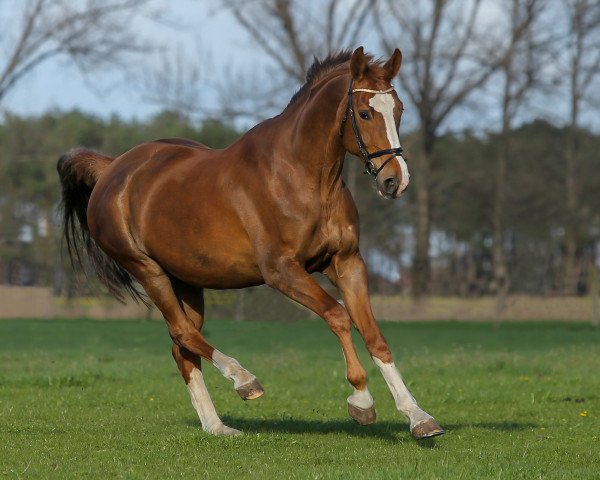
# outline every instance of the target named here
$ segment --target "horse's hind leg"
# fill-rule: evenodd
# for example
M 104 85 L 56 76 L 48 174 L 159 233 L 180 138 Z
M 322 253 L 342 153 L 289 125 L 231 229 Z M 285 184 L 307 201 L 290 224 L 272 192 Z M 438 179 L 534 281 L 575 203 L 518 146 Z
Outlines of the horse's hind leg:
M 200 419 L 203 430 L 209 433 L 217 435 L 240 435 L 242 432 L 223 424 L 216 411 L 206 387 L 201 369 L 200 361 L 197 357 L 178 345 L 173 344 L 172 354 L 185 381 L 189 392 L 192 403 Z
M 216 411 L 204 382 L 200 358 L 178 345 L 173 343 L 172 354 L 188 389 L 192 403 L 200 419 L 204 431 L 217 435 L 241 435 L 240 431 L 229 427 L 223 424 Z M 181 307 L 197 329 L 201 330 L 204 319 L 204 306 L 203 289 L 195 288 L 173 281 L 173 285 Z
M 185 313 L 183 304 L 176 294 L 171 279 L 158 264 L 149 258 L 145 257 L 134 261 L 121 260 L 122 265 L 136 278 L 151 299 L 161 312 L 166 321 L 169 333 L 175 344 L 193 354 L 210 361 L 218 368 L 225 377 L 233 381 L 235 389 L 242 398 L 247 400 L 257 398 L 265 392 L 256 379 L 256 377 L 245 369 L 234 359 L 217 350 L 206 341 L 194 323 Z M 180 296 L 185 294 L 180 292 Z

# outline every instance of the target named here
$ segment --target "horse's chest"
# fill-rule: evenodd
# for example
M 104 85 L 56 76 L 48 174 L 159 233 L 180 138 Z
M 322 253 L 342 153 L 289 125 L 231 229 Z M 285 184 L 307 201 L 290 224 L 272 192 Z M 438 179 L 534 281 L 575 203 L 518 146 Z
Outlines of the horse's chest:
M 306 261 L 306 267 L 308 271 L 321 271 L 327 267 L 333 255 L 341 251 L 348 251 L 354 249 L 357 244 L 357 238 L 355 225 L 349 224 L 342 224 L 326 219 L 315 228 L 315 233 L 311 238 L 310 246 L 307 250 Z

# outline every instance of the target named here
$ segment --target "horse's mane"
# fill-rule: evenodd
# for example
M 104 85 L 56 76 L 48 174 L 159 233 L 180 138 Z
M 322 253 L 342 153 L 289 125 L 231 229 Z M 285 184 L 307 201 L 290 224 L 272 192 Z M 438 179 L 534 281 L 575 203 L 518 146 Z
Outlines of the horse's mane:
M 333 71 L 349 62 L 353 53 L 352 50 L 347 49 L 330 53 L 327 57 L 322 60 L 315 57 L 312 65 L 308 68 L 306 76 L 306 83 L 294 94 L 289 103 L 288 106 L 294 103 L 305 95 L 315 83 L 325 75 Z M 372 57 L 368 55 L 369 61 L 371 61 Z

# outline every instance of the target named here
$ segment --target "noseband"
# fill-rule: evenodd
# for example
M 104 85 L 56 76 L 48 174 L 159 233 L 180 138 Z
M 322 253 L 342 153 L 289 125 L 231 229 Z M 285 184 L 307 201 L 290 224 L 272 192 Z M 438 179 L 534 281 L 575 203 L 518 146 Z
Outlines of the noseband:
M 363 92 L 377 94 L 385 94 L 393 91 L 393 87 L 386 90 L 374 90 L 362 88 L 353 89 L 353 80 L 351 79 L 348 91 L 348 98 L 347 107 L 342 120 L 339 133 L 342 138 L 348 116 L 351 118 L 351 123 L 361 156 L 365 162 L 365 169 L 364 173 L 372 176 L 376 178 L 383 168 L 392 160 L 397 156 L 401 156 L 404 150 L 400 147 L 381 150 L 369 153 L 362 139 L 358 125 L 356 121 L 353 103 L 353 93 L 358 92 Z M 378 168 L 371 159 L 379 157 L 388 154 L 392 155 L 384 161 L 382 165 Z

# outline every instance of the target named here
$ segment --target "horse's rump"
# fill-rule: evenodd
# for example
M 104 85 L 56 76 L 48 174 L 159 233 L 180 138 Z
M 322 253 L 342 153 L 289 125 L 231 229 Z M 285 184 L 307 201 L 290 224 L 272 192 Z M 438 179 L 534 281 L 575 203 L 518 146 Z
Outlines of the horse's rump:
M 87 208 L 92 191 L 104 171 L 112 162 L 114 158 L 83 148 L 76 148 L 62 155 L 59 159 L 57 167 L 62 189 L 62 198 L 61 207 L 63 219 L 63 234 L 72 265 L 78 264 L 85 272 L 84 257 L 85 251 L 93 269 L 101 281 L 118 300 L 124 302 L 124 293 L 128 293 L 137 300 L 146 301 L 144 296 L 134 285 L 130 274 L 98 247 L 90 233 L 87 220 Z

